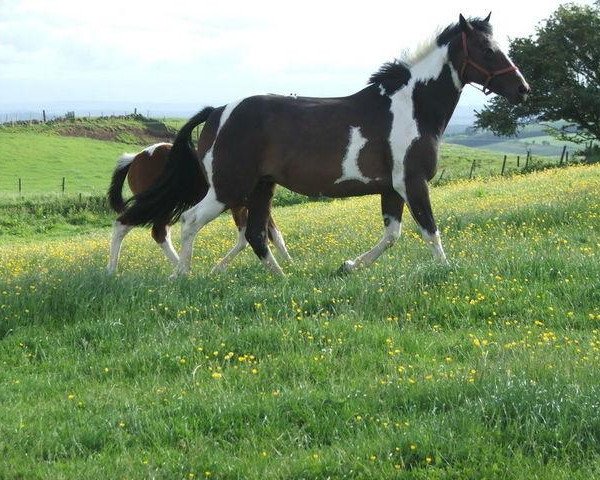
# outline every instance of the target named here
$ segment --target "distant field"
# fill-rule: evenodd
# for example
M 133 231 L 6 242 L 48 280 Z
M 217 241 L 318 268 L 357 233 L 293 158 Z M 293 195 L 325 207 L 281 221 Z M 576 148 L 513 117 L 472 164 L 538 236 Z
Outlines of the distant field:
M 339 264 L 375 245 L 383 231 L 378 197 L 370 197 L 273 209 L 273 213 L 286 238 L 294 263 L 285 266 L 286 279 L 268 275 L 248 248 L 223 275 L 209 276 L 210 267 L 232 246 L 236 235 L 230 218 L 224 215 L 201 231 L 195 243 L 192 277 L 169 282 L 171 268 L 145 229 L 138 229 L 125 241 L 120 274 L 111 278 L 104 274 L 110 230 L 93 226 L 95 205 L 77 213 L 67 202 L 64 210 L 88 230 L 58 232 L 50 239 L 45 232 L 12 225 L 17 234 L 1 238 L 0 252 L 0 479 L 327 479 L 434 479 L 587 480 L 600 478 L 600 242 L 600 165 L 547 170 L 526 175 L 459 181 L 433 188 L 432 201 L 451 267 L 436 264 L 407 211 L 400 240 L 372 267 L 346 276 L 335 274 Z M 48 211 L 45 204 L 35 205 L 41 225 Z
M 487 131 L 472 132 L 466 125 L 461 128 L 454 127 L 444 136 L 444 140 L 448 143 L 483 149 L 503 153 L 525 156 L 528 150 L 535 156 L 560 156 L 565 145 L 571 156 L 583 147 L 579 145 L 571 142 L 560 141 L 548 135 L 540 125 L 532 125 L 526 127 L 519 133 L 518 137 L 499 137 Z
M 62 189 L 62 179 L 65 178 L 66 194 L 99 194 L 105 192 L 118 157 L 125 152 L 138 151 L 142 146 L 129 144 L 75 137 L 69 137 L 31 132 L 7 133 L 0 130 L 0 196 L 14 196 L 18 194 L 19 177 L 21 181 L 22 194 L 27 196 L 54 193 L 60 193 Z
M 72 195 L 96 195 L 105 193 L 117 158 L 124 152 L 135 152 L 152 143 L 167 140 L 164 136 L 168 131 L 173 133 L 186 121 L 181 119 L 167 119 L 166 124 L 132 119 L 83 119 L 79 121 L 54 124 L 12 127 L 0 127 L 0 197 L 9 197 L 19 195 L 19 179 L 21 179 L 21 196 L 33 196 L 62 193 L 64 176 L 65 193 Z M 443 177 L 445 181 L 469 176 L 474 159 L 475 165 L 474 176 L 486 176 L 500 174 L 504 154 L 487 150 L 470 148 L 446 143 L 441 148 L 439 174 L 444 171 Z M 516 170 L 516 156 L 512 156 L 508 161 L 506 172 Z M 556 163 L 557 159 L 538 157 L 542 163 Z

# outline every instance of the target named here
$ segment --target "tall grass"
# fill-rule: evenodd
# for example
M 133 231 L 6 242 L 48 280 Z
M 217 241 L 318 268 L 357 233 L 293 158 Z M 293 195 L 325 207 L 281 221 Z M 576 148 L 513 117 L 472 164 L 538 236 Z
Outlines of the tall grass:
M 104 276 L 109 230 L 100 228 L 81 236 L 51 238 L 32 233 L 26 243 L 8 238 L 0 247 L 0 431 L 0 478 L 435 478 L 588 479 L 600 476 L 600 423 L 598 415 L 600 348 L 600 263 L 598 257 L 600 167 L 596 166 L 547 171 L 506 179 L 464 182 L 434 189 L 433 202 L 452 267 L 436 265 L 407 214 L 402 240 L 372 267 L 345 277 L 335 273 L 341 262 L 369 248 L 379 239 L 381 228 L 376 197 L 278 208 L 273 212 L 285 236 L 295 263 L 285 266 L 286 279 L 270 277 L 248 250 L 223 275 L 207 276 L 210 268 L 234 242 L 234 229 L 226 216 L 203 229 L 196 243 L 192 277 L 168 282 L 170 267 L 147 233 L 140 229 L 125 241 L 119 276 Z

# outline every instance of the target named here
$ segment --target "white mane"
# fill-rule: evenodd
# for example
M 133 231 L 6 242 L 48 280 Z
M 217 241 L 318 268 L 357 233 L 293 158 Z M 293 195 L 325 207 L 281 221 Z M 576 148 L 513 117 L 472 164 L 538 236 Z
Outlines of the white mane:
M 437 38 L 443 29 L 438 27 L 431 36 L 427 39 L 418 43 L 416 47 L 412 49 L 404 49 L 401 54 L 398 60 L 410 66 L 412 66 L 418 63 L 438 47 L 437 42 Z

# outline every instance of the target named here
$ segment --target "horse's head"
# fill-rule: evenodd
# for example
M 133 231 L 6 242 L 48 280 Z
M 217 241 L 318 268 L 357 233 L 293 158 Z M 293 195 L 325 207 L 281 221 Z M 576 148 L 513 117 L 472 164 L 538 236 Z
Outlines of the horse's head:
M 460 15 L 459 25 L 460 29 L 460 47 L 455 49 L 455 64 L 458 68 L 460 78 L 463 84 L 474 83 L 481 85 L 484 93 L 488 94 L 493 92 L 506 98 L 509 102 L 516 104 L 525 100 L 530 91 L 530 87 L 519 70 L 503 51 L 499 47 L 492 36 L 492 30 L 489 24 L 490 14 L 484 19 L 470 22 Z

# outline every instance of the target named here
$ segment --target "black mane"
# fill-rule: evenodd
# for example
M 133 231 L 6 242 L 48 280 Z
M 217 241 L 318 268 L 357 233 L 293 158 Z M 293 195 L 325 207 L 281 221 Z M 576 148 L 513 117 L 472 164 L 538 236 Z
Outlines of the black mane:
M 410 70 L 407 64 L 399 60 L 395 60 L 392 62 L 388 62 L 382 65 L 379 70 L 370 76 L 369 83 L 373 84 L 380 85 L 384 88 L 387 94 L 391 94 L 408 83 L 411 75 Z
M 437 37 L 437 44 L 440 46 L 447 44 L 457 35 L 461 33 L 461 27 L 459 23 L 455 23 L 445 28 Z M 468 21 L 473 27 L 474 29 L 483 33 L 487 35 L 492 35 L 492 28 L 491 24 L 483 19 L 479 18 L 469 18 Z

